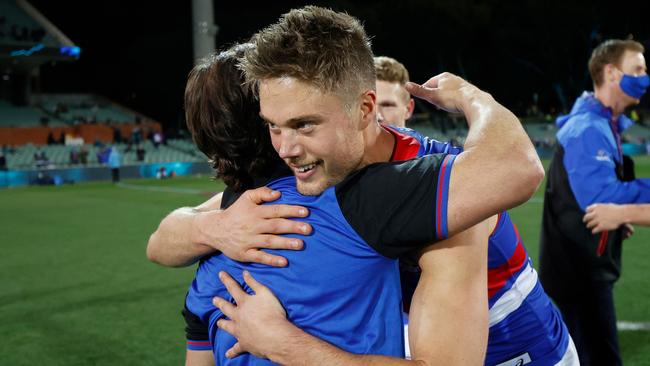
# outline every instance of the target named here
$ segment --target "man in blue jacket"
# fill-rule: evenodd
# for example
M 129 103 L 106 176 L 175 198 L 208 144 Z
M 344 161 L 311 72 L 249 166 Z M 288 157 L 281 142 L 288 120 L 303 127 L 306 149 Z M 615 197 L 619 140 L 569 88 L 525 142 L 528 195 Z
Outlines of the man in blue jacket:
M 633 122 L 622 114 L 627 107 L 637 104 L 650 84 L 641 44 L 632 40 L 608 40 L 595 48 L 589 61 L 589 69 L 594 85 L 594 93 L 585 92 L 577 99 L 570 114 L 558 118 L 557 148 L 549 168 L 545 197 L 540 249 L 540 277 L 545 290 L 557 303 L 577 347 L 582 365 L 620 365 L 613 295 L 613 285 L 620 275 L 623 228 L 595 235 L 581 222 L 587 206 L 596 203 L 635 203 L 650 202 L 650 179 L 634 179 L 632 169 L 624 164 L 620 134 Z

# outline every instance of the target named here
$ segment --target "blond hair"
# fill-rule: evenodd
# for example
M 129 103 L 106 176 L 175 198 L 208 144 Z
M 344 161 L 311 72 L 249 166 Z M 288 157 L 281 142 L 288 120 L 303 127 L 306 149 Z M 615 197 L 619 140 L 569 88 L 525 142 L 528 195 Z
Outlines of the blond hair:
M 374 58 L 374 62 L 376 75 L 376 79 L 379 80 L 394 83 L 398 83 L 401 85 L 405 85 L 409 80 L 409 75 L 407 70 L 404 65 L 393 58 L 385 56 L 379 56 Z
M 370 41 L 360 21 L 350 15 L 315 6 L 309 6 L 299 9 L 294 9 L 282 16 L 279 21 L 254 35 L 251 41 L 255 47 L 247 51 L 241 65 L 248 82 L 258 83 L 261 79 L 291 77 L 315 87 L 322 92 L 335 94 L 341 96 L 346 104 L 365 90 L 375 89 L 375 72 Z

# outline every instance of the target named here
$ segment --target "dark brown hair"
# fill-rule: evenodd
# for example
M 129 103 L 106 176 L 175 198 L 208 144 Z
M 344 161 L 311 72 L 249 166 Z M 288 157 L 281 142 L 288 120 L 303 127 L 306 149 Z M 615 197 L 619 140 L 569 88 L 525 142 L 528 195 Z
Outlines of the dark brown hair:
M 633 40 L 623 40 L 611 39 L 602 43 L 593 50 L 588 65 L 592 80 L 595 86 L 599 86 L 603 84 L 604 80 L 603 69 L 608 64 L 619 66 L 625 51 L 644 52 L 644 48 L 640 43 Z
M 186 123 L 196 145 L 209 159 L 212 166 L 216 171 L 216 177 L 221 179 L 234 190 L 240 191 L 251 187 L 255 178 L 269 173 L 280 159 L 272 146 L 268 129 L 259 115 L 259 104 L 252 91 L 244 85 L 244 76 L 237 66 L 245 50 L 252 48 L 250 44 L 234 45 L 228 50 L 205 58 L 193 68 L 189 75 L 185 91 L 185 105 Z
M 315 87 L 322 92 L 336 94 L 347 102 L 365 90 L 375 89 L 375 72 L 370 42 L 361 23 L 350 15 L 314 6 L 308 6 L 300 9 L 294 9 L 281 17 L 279 21 L 256 34 L 251 41 L 256 46 L 247 50 L 241 64 L 248 81 L 255 83 L 263 79 L 285 77 L 292 77 Z

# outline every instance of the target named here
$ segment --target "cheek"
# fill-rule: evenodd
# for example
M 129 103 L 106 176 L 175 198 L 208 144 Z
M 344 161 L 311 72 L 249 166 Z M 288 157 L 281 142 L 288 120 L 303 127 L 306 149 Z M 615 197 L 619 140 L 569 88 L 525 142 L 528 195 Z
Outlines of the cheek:
M 401 113 L 401 109 L 395 108 L 388 113 L 388 114 L 391 118 L 391 120 L 393 120 L 399 117 Z
M 281 144 L 281 136 L 278 134 L 270 133 L 271 141 L 273 148 L 277 151 L 275 152 L 279 151 Z
M 363 135 L 357 131 L 348 131 L 348 133 L 342 135 L 339 143 L 334 150 L 338 153 L 337 155 L 341 158 L 349 161 L 353 161 L 358 158 L 359 155 L 363 153 L 364 146 L 364 142 Z

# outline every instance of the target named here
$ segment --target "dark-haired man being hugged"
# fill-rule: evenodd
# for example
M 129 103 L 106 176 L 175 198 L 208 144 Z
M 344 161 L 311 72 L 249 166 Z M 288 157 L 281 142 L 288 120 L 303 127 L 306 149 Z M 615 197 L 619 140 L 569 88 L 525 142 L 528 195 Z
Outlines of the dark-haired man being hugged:
M 487 230 L 477 244 L 437 244 L 420 251 L 428 244 L 459 232 L 530 197 L 542 177 L 538 157 L 516 117 L 476 87 L 453 75 L 441 74 L 421 86 L 409 84 L 410 91 L 447 110 L 464 113 L 471 127 L 463 153 L 457 156 L 432 156 L 402 164 L 372 165 L 392 159 L 397 136 L 377 123 L 373 59 L 366 35 L 356 18 L 311 6 L 286 14 L 279 23 L 255 36 L 257 47 L 247 51 L 244 66 L 249 78 L 259 86 L 260 113 L 270 127 L 272 145 L 296 177 L 271 182 L 269 186 L 282 188 L 283 202 L 309 204 L 313 235 L 304 238 L 305 252 L 287 254 L 290 266 L 280 269 L 244 264 L 215 256 L 202 263 L 187 300 L 188 308 L 210 325 L 210 336 L 219 363 L 242 351 L 252 353 L 231 360 L 240 363 L 265 363 L 264 356 L 278 363 L 315 364 L 397 364 L 409 361 L 377 356 L 360 356 L 345 352 L 402 356 L 396 345 L 402 342 L 400 327 L 377 323 L 377 314 L 394 312 L 383 292 L 393 288 L 391 284 L 368 281 L 380 274 L 359 270 L 379 255 L 389 259 L 412 253 L 423 269 L 411 310 L 411 344 L 415 362 L 430 364 L 482 364 L 487 334 L 486 255 Z M 243 318 L 236 315 L 261 298 L 273 301 L 270 291 L 242 271 L 249 270 L 279 297 L 291 323 L 287 322 L 282 307 L 271 307 L 274 317 L 253 326 L 259 339 L 250 343 L 240 330 Z M 240 284 L 246 281 L 256 296 L 243 294 L 226 274 L 219 274 L 232 296 L 216 280 L 215 267 L 233 274 Z M 332 259 L 331 254 L 312 251 L 327 249 L 326 239 L 335 241 L 333 247 L 356 258 Z M 238 309 L 221 300 L 219 312 L 211 308 L 210 299 L 215 294 L 237 301 Z M 337 224 L 339 237 L 318 233 L 336 233 L 326 227 Z M 317 218 L 326 212 L 334 218 L 325 223 Z M 300 199 L 290 188 L 315 197 Z M 240 343 L 215 326 L 219 325 L 239 338 Z M 296 341 L 301 346 L 285 348 L 281 346 Z M 473 183 L 477 175 L 483 180 L 481 186 Z M 357 242 L 341 235 L 357 235 Z M 253 306 L 249 310 L 269 308 Z M 324 342 L 308 334 L 320 336 Z M 393 323 L 393 316 L 384 319 Z

